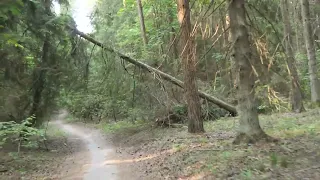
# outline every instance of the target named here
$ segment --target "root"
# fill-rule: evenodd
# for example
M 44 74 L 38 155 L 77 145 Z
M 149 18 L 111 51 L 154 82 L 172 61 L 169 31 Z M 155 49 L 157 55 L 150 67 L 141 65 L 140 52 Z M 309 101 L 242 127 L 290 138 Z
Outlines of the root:
M 275 138 L 270 136 L 263 132 L 259 133 L 261 134 L 252 135 L 248 135 L 244 133 L 242 133 L 238 134 L 234 141 L 233 140 L 233 144 L 242 144 L 240 143 L 247 144 L 254 144 L 260 141 L 263 141 L 269 143 L 274 142 L 278 142 L 279 140 Z

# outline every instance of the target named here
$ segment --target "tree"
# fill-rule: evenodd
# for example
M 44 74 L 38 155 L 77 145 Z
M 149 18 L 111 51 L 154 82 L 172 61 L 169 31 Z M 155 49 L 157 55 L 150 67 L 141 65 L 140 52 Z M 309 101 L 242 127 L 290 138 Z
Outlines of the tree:
M 189 4 L 189 0 L 177 0 L 178 12 L 178 18 L 181 28 L 181 36 L 180 40 L 181 46 L 181 56 L 184 76 L 185 96 L 187 102 L 188 116 L 188 131 L 191 133 L 199 133 L 204 132 L 203 122 L 201 118 L 201 112 L 200 99 L 198 95 L 198 89 L 196 83 L 196 60 L 195 51 L 194 38 L 191 31 L 190 11 Z
M 148 44 L 148 42 L 147 38 L 145 25 L 144 20 L 143 10 L 141 0 L 137 0 L 138 14 L 139 14 L 140 24 L 141 34 L 144 44 L 144 45 Z
M 288 9 L 289 5 L 287 0 L 281 0 L 282 15 L 284 26 L 285 45 L 286 57 L 288 68 L 289 75 L 291 79 L 291 103 L 292 111 L 299 113 L 303 111 L 305 111 L 303 104 L 303 98 L 301 89 L 298 75 L 297 70 L 295 63 L 294 55 L 292 47 L 293 42 L 292 39 L 292 31 L 290 22 L 288 14 L 289 14 L 289 10 Z
M 40 116 L 41 112 L 39 110 L 40 104 L 42 100 L 43 92 L 45 88 L 45 82 L 48 65 L 49 57 L 50 39 L 50 35 L 47 31 L 44 36 L 42 51 L 41 61 L 37 64 L 37 68 L 34 69 L 33 78 L 33 98 L 32 107 L 29 115 L 32 116 L 34 115 L 35 117 L 33 120 L 32 125 L 35 125 L 36 121 L 36 119 Z M 51 11 L 50 6 L 51 8 L 51 0 L 45 0 L 43 3 L 45 10 L 46 14 L 50 17 Z
M 319 80 L 317 76 L 317 65 L 315 49 L 314 42 L 314 38 L 312 34 L 311 26 L 310 21 L 310 14 L 309 1 L 307 0 L 300 0 L 301 4 L 301 9 L 303 21 L 304 31 L 304 36 L 308 57 L 308 64 L 310 81 L 311 91 L 311 101 L 315 103 L 319 106 L 320 106 L 320 84 Z
M 295 0 L 294 3 L 291 4 L 292 7 L 291 12 L 293 12 L 293 25 L 295 33 L 295 50 L 299 52 L 302 52 L 304 44 L 303 39 L 303 35 L 301 11 L 301 6 L 299 0 Z
M 241 142 L 255 142 L 262 139 L 270 139 L 261 128 L 259 121 L 256 102 L 255 97 L 255 79 L 253 69 L 252 67 L 255 62 L 257 58 L 254 52 L 256 51 L 251 45 L 249 37 L 249 33 L 247 27 L 245 5 L 245 0 L 230 0 L 229 12 L 231 37 L 233 45 L 233 55 L 237 65 L 237 69 L 239 78 L 238 103 L 238 109 L 240 125 L 238 131 L 238 135 L 233 143 L 237 144 Z

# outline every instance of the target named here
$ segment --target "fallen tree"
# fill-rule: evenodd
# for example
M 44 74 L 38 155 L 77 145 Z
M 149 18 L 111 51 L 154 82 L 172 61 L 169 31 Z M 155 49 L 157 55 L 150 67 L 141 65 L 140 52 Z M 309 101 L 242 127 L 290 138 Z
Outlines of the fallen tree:
M 102 48 L 103 49 L 108 51 L 114 53 L 121 58 L 126 61 L 143 69 L 147 70 L 152 73 L 152 72 L 155 73 L 165 80 L 169 82 L 182 88 L 184 88 L 183 82 L 180 80 L 174 77 L 159 70 L 139 61 L 128 56 L 111 48 L 106 46 L 100 42 L 78 30 L 74 28 L 70 27 L 73 31 L 76 34 L 90 42 Z M 233 116 L 237 115 L 237 111 L 235 107 L 234 106 L 215 97 L 211 96 L 204 92 L 198 91 L 199 96 L 204 99 L 215 104 L 221 108 L 222 108 L 230 112 Z

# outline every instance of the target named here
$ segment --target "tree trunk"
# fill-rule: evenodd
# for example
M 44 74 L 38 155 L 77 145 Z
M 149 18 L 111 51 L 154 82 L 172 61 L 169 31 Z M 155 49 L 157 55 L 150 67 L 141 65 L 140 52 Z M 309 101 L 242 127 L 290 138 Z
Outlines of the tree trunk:
M 303 20 L 304 32 L 304 36 L 308 57 L 308 61 L 309 71 L 311 90 L 311 101 L 315 103 L 319 106 L 320 106 L 320 84 L 319 80 L 317 76 L 317 65 L 315 49 L 314 44 L 314 40 L 311 29 L 310 18 L 310 14 L 309 1 L 307 0 L 300 0 L 301 4 L 302 16 Z
M 46 37 L 42 48 L 42 56 L 40 64 L 36 68 L 33 77 L 34 86 L 33 87 L 33 101 L 31 110 L 29 114 L 31 116 L 35 116 L 35 118 L 33 120 L 32 125 L 35 125 L 36 121 L 36 120 L 40 119 L 38 118 L 40 114 L 39 110 L 42 99 L 42 93 L 44 89 L 45 85 L 45 81 L 46 71 L 45 69 L 46 63 L 48 60 L 49 42 L 48 37 Z
M 137 4 L 139 17 L 140 21 L 141 35 L 145 46 L 146 44 L 147 46 L 148 42 L 146 32 L 146 30 L 144 20 L 143 10 L 141 0 L 137 0 Z
M 288 68 L 289 75 L 291 79 L 291 103 L 292 111 L 298 113 L 305 111 L 303 104 L 303 98 L 301 89 L 298 75 L 295 61 L 292 46 L 293 43 L 292 38 L 292 32 L 291 25 L 288 14 L 289 14 L 289 10 L 288 9 L 289 5 L 287 0 L 282 0 L 281 3 L 282 15 L 284 26 L 285 46 L 286 56 Z
M 179 58 L 179 54 L 177 46 L 177 40 L 176 31 L 174 27 L 172 26 L 171 29 L 170 40 L 169 47 L 168 47 L 171 52 L 172 56 L 174 59 L 178 59 Z M 168 17 L 169 22 L 171 25 L 173 24 L 174 20 L 174 16 L 172 14 L 171 9 L 169 9 L 168 13 L 169 19 Z
M 231 80 L 228 66 L 230 66 L 229 61 L 226 57 L 221 64 L 221 71 L 220 69 L 221 74 L 221 78 L 222 82 L 221 82 L 224 87 L 224 92 L 223 90 L 224 96 L 228 96 L 232 88 L 232 84 Z M 222 29 L 224 34 L 223 37 L 223 49 L 226 53 L 228 50 L 228 42 L 229 44 L 228 37 L 229 31 L 226 29 L 228 29 L 226 21 L 227 21 L 226 16 L 226 9 L 221 7 L 219 12 L 222 25 Z
M 238 135 L 234 141 L 235 145 L 242 142 L 247 143 L 253 143 L 259 140 L 264 139 L 269 139 L 269 138 L 262 129 L 259 123 L 257 108 L 255 97 L 255 91 L 254 87 L 255 83 L 255 75 L 253 71 L 252 66 L 258 59 L 254 55 L 256 50 L 251 44 L 249 37 L 249 33 L 247 29 L 246 15 L 245 10 L 245 0 L 230 0 L 229 14 L 230 18 L 230 25 L 233 47 L 233 55 L 236 62 L 239 79 L 238 104 L 238 110 L 240 123 L 238 131 Z
M 178 19 L 181 26 L 181 41 L 180 39 L 182 49 L 181 56 L 184 74 L 184 78 L 185 96 L 187 102 L 188 110 L 188 132 L 193 133 L 199 133 L 204 132 L 203 122 L 201 118 L 201 112 L 200 99 L 198 95 L 198 91 L 196 83 L 196 62 L 195 49 L 194 38 L 191 32 L 190 10 L 189 7 L 189 0 L 177 0 L 178 10 Z
M 297 0 L 292 4 L 293 8 L 293 10 L 294 18 L 293 18 L 295 33 L 295 50 L 300 53 L 304 52 L 302 47 L 304 43 L 303 42 L 303 33 L 301 32 L 302 28 L 301 23 L 302 25 L 301 14 L 301 6 L 299 2 L 299 0 Z
M 47 72 L 46 68 L 49 58 L 50 35 L 46 32 L 42 50 L 42 54 L 41 61 L 37 66 L 34 71 L 33 78 L 33 99 L 32 106 L 31 110 L 29 114 L 31 116 L 35 116 L 35 117 L 31 123 L 32 127 L 33 126 L 37 124 L 41 124 L 40 123 L 36 121 L 39 120 L 39 117 L 41 113 L 39 110 L 42 99 L 42 93 L 45 87 L 45 82 L 46 72 Z M 44 3 L 45 9 L 47 14 L 51 14 L 51 8 L 50 10 L 51 4 L 51 0 L 45 0 Z

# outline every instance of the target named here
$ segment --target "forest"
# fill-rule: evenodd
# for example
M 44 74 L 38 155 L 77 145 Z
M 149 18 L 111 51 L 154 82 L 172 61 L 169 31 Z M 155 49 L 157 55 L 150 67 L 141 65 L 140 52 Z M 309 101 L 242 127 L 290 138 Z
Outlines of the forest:
M 0 0 L 0 179 L 83 179 L 87 180 L 106 179 L 175 179 L 179 180 L 218 179 L 320 179 L 320 0 L 82 0 Z M 82 5 L 89 14 L 90 25 L 79 26 L 86 21 L 76 17 L 76 7 Z

